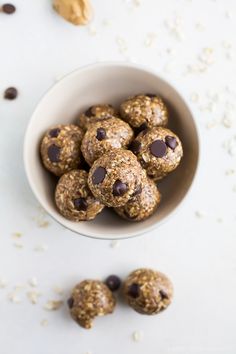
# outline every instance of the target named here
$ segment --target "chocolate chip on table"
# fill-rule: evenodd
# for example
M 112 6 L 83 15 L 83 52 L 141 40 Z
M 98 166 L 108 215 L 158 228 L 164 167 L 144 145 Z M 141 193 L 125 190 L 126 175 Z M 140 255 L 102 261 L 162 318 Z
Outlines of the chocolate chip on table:
M 128 295 L 133 298 L 135 298 L 139 297 L 140 293 L 140 286 L 138 284 L 135 283 L 131 284 L 131 285 L 128 290 Z
M 159 293 L 162 299 L 169 299 L 169 298 L 168 294 L 163 290 L 160 290 Z
M 78 198 L 74 200 L 74 204 L 75 208 L 79 211 L 86 211 L 88 207 L 88 205 L 85 199 L 83 198 Z
M 102 167 L 98 167 L 94 172 L 92 176 L 92 181 L 94 185 L 101 183 L 104 179 L 106 175 L 106 169 Z
M 61 131 L 60 128 L 56 128 L 49 131 L 49 133 L 50 137 L 55 138 L 59 135 L 60 131 Z
M 113 195 L 116 196 L 122 196 L 126 193 L 127 189 L 127 185 L 121 181 L 120 180 L 116 180 L 113 186 Z
M 74 303 L 74 299 L 71 297 L 67 300 L 67 304 L 70 309 L 73 307 Z
M 14 5 L 10 4 L 6 3 L 8 4 L 3 4 L 1 8 L 2 12 L 4 12 L 6 14 L 12 14 L 16 11 L 16 7 Z
M 164 141 L 160 140 L 156 140 L 151 144 L 150 145 L 150 150 L 153 156 L 160 158 L 166 155 L 167 147 Z
M 134 140 L 131 144 L 130 146 L 130 150 L 135 154 L 138 154 L 140 152 L 141 148 L 141 144 L 138 140 Z
M 97 132 L 96 136 L 97 140 L 101 141 L 105 139 L 106 137 L 106 132 L 104 128 L 99 128 L 98 127 Z
M 87 117 L 91 117 L 95 115 L 93 113 L 92 109 L 93 111 L 93 106 L 89 107 L 85 112 L 85 114 Z
M 53 144 L 49 146 L 48 151 L 48 156 L 51 162 L 59 162 L 60 160 L 60 153 L 61 149 L 57 145 Z
M 173 150 L 175 149 L 178 143 L 177 142 L 176 138 L 171 136 L 166 136 L 165 141 L 166 145 L 172 149 Z
M 145 95 L 150 98 L 153 98 L 157 96 L 154 94 L 146 93 Z
M 121 285 L 121 281 L 119 277 L 115 275 L 110 275 L 110 277 L 109 275 L 105 281 L 105 283 L 107 286 L 112 292 L 117 290 L 119 289 Z
M 4 93 L 4 98 L 9 100 L 13 100 L 18 96 L 18 92 L 16 88 L 12 87 L 10 87 L 6 89 Z

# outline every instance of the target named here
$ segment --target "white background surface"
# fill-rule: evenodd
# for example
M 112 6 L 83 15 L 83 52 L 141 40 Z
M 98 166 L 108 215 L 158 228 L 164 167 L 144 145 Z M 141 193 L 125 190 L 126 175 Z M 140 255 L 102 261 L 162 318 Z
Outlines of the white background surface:
M 236 151 L 235 84 L 236 6 L 235 1 L 188 0 L 143 0 L 138 7 L 133 1 L 113 0 L 93 0 L 95 16 L 92 26 L 83 28 L 74 27 L 61 19 L 52 11 L 50 0 L 14 0 L 18 10 L 13 16 L 0 15 L 0 93 L 8 86 L 16 86 L 20 93 L 19 98 L 11 103 L 0 99 L 0 271 L 1 282 L 6 281 L 6 287 L 0 290 L 0 354 L 64 354 L 107 353 L 120 354 L 213 353 L 236 354 L 235 328 L 236 324 L 236 206 Z M 98 241 L 75 235 L 64 229 L 42 213 L 27 184 L 22 161 L 22 147 L 24 132 L 36 103 L 44 92 L 60 77 L 78 67 L 98 60 L 133 60 L 155 68 L 181 92 L 193 110 L 201 136 L 201 155 L 198 178 L 185 205 L 169 222 L 150 234 L 134 239 L 122 241 L 113 249 L 109 241 Z M 46 311 L 43 307 L 48 300 L 61 298 L 65 301 L 73 284 L 85 278 L 103 278 L 113 272 L 124 277 L 133 269 L 146 266 L 155 268 L 167 273 L 173 281 L 175 289 L 174 303 L 159 316 L 149 317 L 139 315 L 120 303 L 114 315 L 99 319 L 91 332 L 81 329 L 71 321 L 65 305 L 56 311 Z M 31 289 L 27 280 L 36 276 L 38 283 L 36 290 L 42 294 L 37 304 L 31 304 L 26 295 Z M 12 303 L 8 298 L 19 284 L 23 286 L 17 293 L 20 303 Z M 134 331 L 141 331 L 142 339 L 137 343 L 131 338 Z M 61 297 L 53 292 L 54 285 L 64 288 L 64 293 Z M 41 253 L 34 249 L 42 246 L 49 249 Z M 39 323 L 44 319 L 48 320 L 48 326 L 44 327 Z M 18 239 L 12 235 L 20 231 L 23 235 Z

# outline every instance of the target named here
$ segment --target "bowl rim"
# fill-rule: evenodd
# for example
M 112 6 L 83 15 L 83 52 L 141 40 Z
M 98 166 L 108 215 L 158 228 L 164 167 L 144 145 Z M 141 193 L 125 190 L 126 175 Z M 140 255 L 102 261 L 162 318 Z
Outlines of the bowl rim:
M 52 84 L 40 97 L 31 115 L 24 133 L 23 152 L 23 156 L 24 168 L 29 185 L 35 197 L 39 203 L 45 210 L 49 216 L 66 229 L 72 231 L 74 234 L 100 240 L 122 240 L 137 237 L 152 231 L 165 223 L 179 211 L 183 206 L 190 194 L 196 181 L 199 171 L 200 151 L 200 138 L 199 129 L 196 123 L 192 109 L 189 106 L 179 89 L 176 89 L 175 85 L 168 79 L 168 81 L 154 69 L 142 64 L 123 61 L 104 61 L 100 62 L 96 62 L 84 65 L 62 76 L 57 82 Z M 112 236 L 110 232 L 106 237 L 100 236 L 91 232 L 89 233 L 79 232 L 66 225 L 57 219 L 57 218 L 52 212 L 48 210 L 47 205 L 43 200 L 37 189 L 30 172 L 30 166 L 28 158 L 28 144 L 29 134 L 36 114 L 44 98 L 54 90 L 58 86 L 62 84 L 63 80 L 67 79 L 84 71 L 105 67 L 123 67 L 140 70 L 155 76 L 175 90 L 189 111 L 191 115 L 196 134 L 197 150 L 197 156 L 196 165 L 191 184 L 183 197 L 176 207 L 161 220 L 152 224 L 144 229 L 137 232 L 126 232 L 124 235 L 120 236 L 116 234 Z

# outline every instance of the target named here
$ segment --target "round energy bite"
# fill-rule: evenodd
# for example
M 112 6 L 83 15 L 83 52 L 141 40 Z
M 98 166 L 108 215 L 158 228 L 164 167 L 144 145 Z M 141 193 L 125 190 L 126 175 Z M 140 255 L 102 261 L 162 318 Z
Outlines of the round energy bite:
M 143 171 L 136 157 L 131 151 L 122 149 L 112 149 L 111 151 L 107 152 L 94 162 L 89 172 L 88 184 L 94 196 L 107 206 L 112 207 L 118 207 L 126 204 L 133 194 L 142 186 L 143 180 Z
M 132 221 L 141 221 L 146 219 L 154 213 L 160 203 L 161 199 L 161 195 L 154 181 L 147 177 L 144 182 L 142 188 L 132 197 L 129 200 L 124 206 L 114 209 L 117 214 L 123 218 Z
M 132 97 L 126 100 L 121 104 L 120 108 L 120 112 L 123 119 L 129 123 L 132 127 L 137 128 L 141 130 L 158 126 L 166 126 L 168 122 L 168 112 L 166 106 L 161 98 L 153 94 L 141 94 Z
M 55 193 L 55 201 L 58 208 L 61 214 L 66 218 L 73 221 L 85 221 L 94 219 L 103 209 L 104 205 L 93 196 L 87 185 L 88 173 L 82 170 L 72 170 L 61 177 L 57 185 Z
M 81 161 L 81 153 L 80 149 L 81 143 L 83 137 L 83 133 L 82 129 L 75 125 L 57 125 L 49 129 L 43 138 L 41 144 L 41 157 L 45 168 L 57 176 L 60 176 L 69 171 L 78 167 Z
M 129 305 L 137 312 L 141 314 L 152 315 L 156 314 L 167 308 L 171 302 L 173 297 L 173 287 L 171 282 L 166 275 L 160 272 L 154 270 L 148 269 L 139 269 L 132 272 L 127 278 L 124 283 L 124 287 L 123 289 L 125 298 Z
M 114 116 L 117 116 L 118 114 L 115 108 L 112 106 L 108 104 L 97 104 L 99 105 L 94 105 L 88 108 L 85 112 L 81 114 L 78 120 L 78 125 L 84 130 L 86 130 L 89 126 L 92 123 L 106 119 L 108 119 Z
M 181 142 L 177 135 L 168 129 L 160 127 L 156 127 L 154 128 L 145 130 L 140 133 L 132 143 L 130 147 L 131 151 L 136 155 L 142 166 L 146 171 L 148 176 L 152 178 L 156 181 L 161 179 L 171 172 L 176 169 L 180 162 L 183 155 L 183 150 Z
M 103 282 L 95 280 L 85 280 L 80 283 L 73 288 L 71 296 L 68 300 L 68 305 L 72 318 L 82 327 L 89 329 L 93 326 L 93 320 L 98 316 L 103 316 L 107 314 L 111 314 L 114 310 L 116 303 L 116 301 L 112 293 L 109 289 Z
M 96 122 L 90 125 L 87 130 L 82 141 L 81 150 L 86 161 L 90 166 L 97 159 L 112 148 L 126 148 L 130 143 L 133 138 L 134 133 L 131 127 L 125 122 L 118 118 L 112 117 L 110 119 Z

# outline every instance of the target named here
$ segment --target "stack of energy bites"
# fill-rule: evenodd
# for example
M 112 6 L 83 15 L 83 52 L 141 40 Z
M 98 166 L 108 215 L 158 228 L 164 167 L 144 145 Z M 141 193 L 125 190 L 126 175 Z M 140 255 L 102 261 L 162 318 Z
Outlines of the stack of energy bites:
M 175 169 L 179 164 L 183 155 L 182 145 L 178 136 L 166 127 L 168 123 L 168 110 L 162 99 L 155 94 L 142 94 L 131 97 L 122 102 L 118 110 L 108 104 L 100 104 L 92 106 L 79 117 L 77 124 L 59 125 L 50 128 L 42 139 L 41 148 L 41 155 L 44 167 L 59 178 L 55 193 L 55 199 L 58 210 L 66 218 L 74 222 L 92 220 L 106 207 L 112 208 L 118 215 L 127 220 L 134 221 L 144 220 L 154 213 L 161 201 L 161 196 L 156 184 L 160 180 Z

